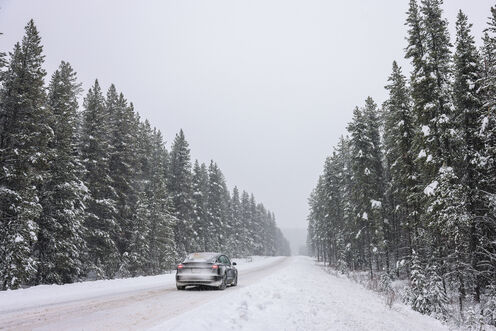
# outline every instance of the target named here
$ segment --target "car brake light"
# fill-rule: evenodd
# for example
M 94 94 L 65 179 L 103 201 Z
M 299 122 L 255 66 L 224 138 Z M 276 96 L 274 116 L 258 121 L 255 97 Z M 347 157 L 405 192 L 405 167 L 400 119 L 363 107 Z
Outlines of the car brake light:
M 215 265 L 215 263 L 212 267 L 212 269 L 218 269 L 218 265 Z
M 185 267 L 181 264 L 180 263 L 177 267 L 177 269 L 182 269 Z

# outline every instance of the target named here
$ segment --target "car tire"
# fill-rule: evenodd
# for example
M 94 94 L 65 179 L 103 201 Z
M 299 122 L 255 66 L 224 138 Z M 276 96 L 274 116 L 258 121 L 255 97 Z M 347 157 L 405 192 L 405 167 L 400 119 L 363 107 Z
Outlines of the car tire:
M 221 284 L 218 286 L 218 290 L 225 290 L 227 285 L 226 282 L 227 277 L 225 273 L 224 276 L 223 276 Z
M 177 286 L 177 290 L 185 290 L 185 287 L 187 286 L 178 286 L 177 284 L 176 288 Z
M 231 284 L 231 286 L 237 286 L 238 280 L 238 276 L 236 273 L 236 276 L 234 280 Z

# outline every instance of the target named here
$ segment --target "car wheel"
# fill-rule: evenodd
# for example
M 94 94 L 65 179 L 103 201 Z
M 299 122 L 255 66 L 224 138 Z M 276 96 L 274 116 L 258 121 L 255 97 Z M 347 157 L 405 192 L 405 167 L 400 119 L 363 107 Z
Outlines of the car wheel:
M 238 276 L 236 273 L 236 276 L 234 280 L 231 284 L 231 286 L 237 286 L 238 280 Z
M 185 290 L 185 287 L 187 286 L 178 286 L 177 284 L 176 288 L 177 286 L 177 290 Z
M 226 279 L 227 277 L 225 273 L 222 279 L 222 281 L 218 288 L 220 290 L 225 290 L 226 288 Z

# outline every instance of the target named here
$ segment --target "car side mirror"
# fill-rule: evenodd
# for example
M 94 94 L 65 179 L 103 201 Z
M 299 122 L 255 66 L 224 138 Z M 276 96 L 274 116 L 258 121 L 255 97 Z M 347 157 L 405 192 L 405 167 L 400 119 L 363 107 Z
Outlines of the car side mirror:
M 232 262 L 232 265 L 235 266 L 237 265 L 236 262 Z

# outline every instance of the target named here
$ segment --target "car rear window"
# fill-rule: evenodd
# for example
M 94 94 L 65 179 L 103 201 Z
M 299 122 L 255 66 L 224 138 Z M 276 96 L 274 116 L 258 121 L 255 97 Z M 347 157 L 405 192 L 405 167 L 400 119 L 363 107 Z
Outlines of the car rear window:
M 206 262 L 211 263 L 215 262 L 216 256 L 216 254 L 202 253 L 193 253 L 189 255 L 188 255 L 185 260 L 184 262 Z

